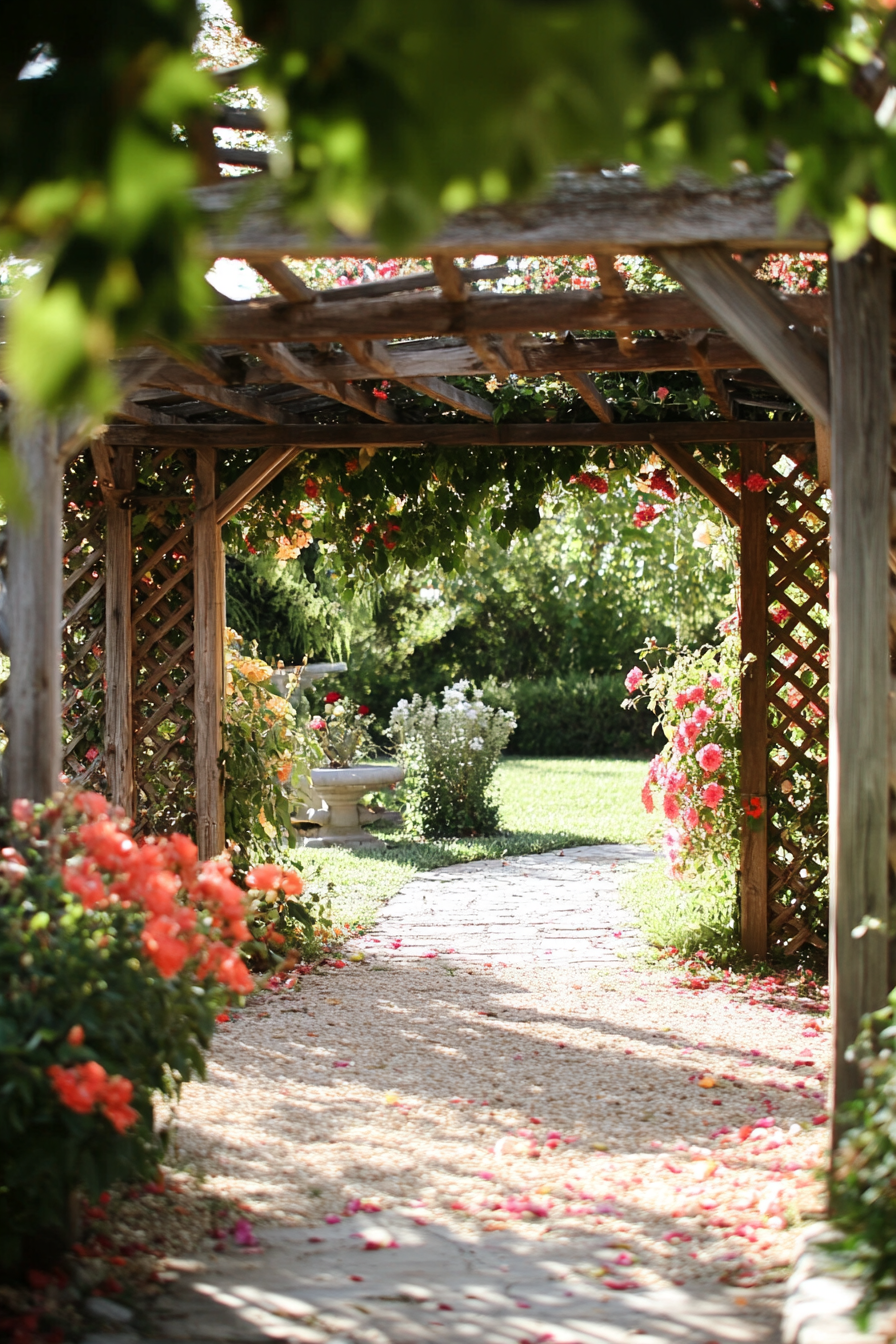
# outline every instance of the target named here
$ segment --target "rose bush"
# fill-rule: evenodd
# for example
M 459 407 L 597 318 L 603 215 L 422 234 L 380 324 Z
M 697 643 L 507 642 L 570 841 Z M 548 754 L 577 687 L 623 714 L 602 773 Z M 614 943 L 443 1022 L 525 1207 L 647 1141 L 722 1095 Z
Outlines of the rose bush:
M 70 1195 L 81 1189 L 93 1200 L 113 1182 L 151 1176 L 164 1152 L 166 1137 L 153 1126 L 153 1094 L 176 1097 L 184 1081 L 204 1074 L 203 1051 L 210 1042 L 218 1013 L 233 996 L 248 994 L 254 986 L 239 949 L 248 936 L 244 892 L 232 881 L 229 863 L 217 860 L 199 864 L 195 844 L 184 835 L 134 840 L 127 820 L 98 794 L 66 794 L 42 807 L 16 802 L 0 858 L 0 1261 L 15 1263 L 29 1237 L 66 1237 Z
M 624 682 L 630 697 L 622 703 L 626 708 L 645 703 L 656 716 L 667 743 L 650 763 L 641 796 L 647 812 L 657 815 L 662 844 L 672 878 L 685 879 L 692 908 L 689 918 L 695 946 L 706 942 L 707 926 L 714 928 L 716 947 L 733 939 L 737 923 L 737 883 L 744 804 L 740 795 L 739 769 L 741 732 L 739 631 L 729 619 L 721 643 L 694 650 L 646 647 Z
M 370 757 L 376 750 L 369 731 L 376 721 L 369 707 L 344 696 L 339 691 L 330 691 L 323 696 L 323 714 L 313 715 L 306 726 L 310 736 L 309 751 L 321 753 L 332 768 L 346 767 Z

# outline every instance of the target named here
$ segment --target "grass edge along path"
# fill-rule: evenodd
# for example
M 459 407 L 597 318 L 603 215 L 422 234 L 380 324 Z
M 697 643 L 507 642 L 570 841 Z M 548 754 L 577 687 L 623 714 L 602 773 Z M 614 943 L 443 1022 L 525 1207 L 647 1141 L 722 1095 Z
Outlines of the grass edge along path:
M 495 782 L 501 807 L 502 832 L 493 836 L 426 841 L 402 839 L 402 833 L 385 829 L 379 832 L 388 848 L 365 852 L 340 848 L 300 850 L 301 867 L 311 890 L 322 892 L 331 885 L 332 914 L 335 924 L 369 927 L 382 906 L 419 872 L 461 863 L 603 843 L 648 844 L 648 819 L 639 798 L 646 767 L 643 759 L 509 758 L 500 761 Z

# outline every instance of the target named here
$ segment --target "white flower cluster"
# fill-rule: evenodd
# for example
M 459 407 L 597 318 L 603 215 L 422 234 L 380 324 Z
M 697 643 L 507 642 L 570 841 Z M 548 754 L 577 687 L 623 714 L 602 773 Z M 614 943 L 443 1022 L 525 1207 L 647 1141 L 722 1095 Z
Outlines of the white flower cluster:
M 401 699 L 390 716 L 389 734 L 405 754 L 422 752 L 431 763 L 462 770 L 483 769 L 491 772 L 516 725 L 516 719 L 511 712 L 485 705 L 482 691 L 465 679 L 443 689 L 441 706 L 416 694 L 411 701 Z

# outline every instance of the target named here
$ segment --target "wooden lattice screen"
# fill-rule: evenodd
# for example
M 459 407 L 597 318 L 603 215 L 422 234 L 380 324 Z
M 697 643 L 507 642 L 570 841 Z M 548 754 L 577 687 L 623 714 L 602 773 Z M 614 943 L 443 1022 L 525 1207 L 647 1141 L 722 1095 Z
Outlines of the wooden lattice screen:
M 194 468 L 191 452 L 136 453 L 132 490 L 111 492 L 107 507 L 124 509 L 131 522 L 131 597 L 132 649 L 130 683 L 133 711 L 136 830 L 195 830 L 192 527 Z M 105 543 L 107 506 L 103 501 L 90 453 L 81 455 L 67 472 L 65 504 L 65 610 L 63 636 L 64 682 L 65 769 L 71 777 L 102 791 L 106 786 L 104 743 L 105 672 Z
M 65 484 L 63 526 L 63 614 L 62 637 L 63 677 L 63 767 L 66 774 L 99 791 L 105 791 L 104 720 L 105 694 L 105 550 L 106 510 L 89 455 L 80 455 L 68 469 Z
M 786 450 L 770 449 L 767 460 L 768 538 L 768 869 L 769 945 L 792 953 L 808 942 L 823 949 L 827 922 L 828 867 L 827 787 L 829 654 L 828 603 L 829 539 L 829 494 L 806 464 L 806 454 L 790 446 Z

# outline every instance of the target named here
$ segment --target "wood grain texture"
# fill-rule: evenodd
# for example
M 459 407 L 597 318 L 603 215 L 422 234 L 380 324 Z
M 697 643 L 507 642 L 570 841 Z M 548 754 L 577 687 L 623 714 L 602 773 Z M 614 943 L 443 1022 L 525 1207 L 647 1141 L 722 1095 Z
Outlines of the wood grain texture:
M 601 424 L 597 422 L 550 424 L 437 424 L 261 426 L 231 424 L 151 427 L 114 424 L 107 427 L 105 437 L 110 446 L 163 448 L 212 446 L 223 451 L 288 444 L 309 449 L 376 447 L 419 447 L 425 444 L 493 447 L 595 444 L 736 443 L 763 441 L 770 436 L 771 421 L 665 422 Z M 772 436 L 777 443 L 814 442 L 813 422 L 775 422 Z
M 692 351 L 685 340 L 641 336 L 629 349 L 621 350 L 615 338 L 584 337 L 549 340 L 527 335 L 518 338 L 508 353 L 512 372 L 534 376 L 550 373 L 591 372 L 681 371 L 695 368 Z M 462 338 L 446 337 L 396 343 L 385 347 L 396 378 L 488 376 L 489 369 Z M 296 360 L 287 379 L 312 387 L 328 380 L 336 384 L 370 377 L 369 365 L 340 352 L 323 353 L 306 348 Z M 138 379 L 142 386 L 165 389 L 179 383 L 196 383 L 196 374 L 173 362 L 158 366 L 150 359 L 129 358 L 119 362 L 120 375 Z M 727 336 L 709 334 L 704 354 L 707 367 L 718 369 L 745 369 L 761 367 L 761 362 Z M 238 387 L 250 380 L 253 384 L 282 383 L 286 371 L 272 361 L 262 367 L 254 366 L 251 372 L 235 364 L 229 386 Z
M 667 461 L 675 470 L 692 484 L 738 527 L 741 521 L 741 502 L 737 495 L 719 478 L 715 476 L 699 463 L 685 447 L 663 442 L 657 438 L 653 438 L 651 442 L 657 453 Z
M 662 265 L 698 300 L 725 331 L 752 352 L 787 391 L 816 419 L 830 422 L 830 390 L 827 364 L 810 330 L 802 325 L 793 307 L 785 304 L 770 286 L 758 280 L 732 258 L 729 251 L 719 247 L 700 247 L 685 249 L 661 249 L 658 254 Z
M 848 262 L 831 264 L 833 319 L 831 349 L 832 414 L 831 627 L 830 860 L 831 906 L 831 983 L 834 1030 L 833 1100 L 837 1108 L 859 1088 L 859 1069 L 844 1056 L 856 1036 L 862 1014 L 883 1006 L 887 994 L 888 686 L 888 574 L 890 438 L 890 377 L 888 341 L 890 308 L 890 253 L 879 244 L 869 245 Z M 855 939 L 852 933 L 866 917 L 881 920 L 883 928 Z
M 59 421 L 30 417 L 14 407 L 12 419 L 11 447 L 23 473 L 31 503 L 31 518 L 27 521 L 11 519 L 8 528 L 8 601 L 10 644 L 10 675 L 5 696 L 5 718 L 10 739 L 3 759 L 7 797 L 43 801 L 58 789 L 62 761 L 61 680 L 62 560 L 62 468 L 59 458 L 62 436 Z
M 228 522 L 298 456 L 302 449 L 292 447 L 274 447 L 267 450 L 216 498 L 216 519 L 219 527 Z
M 637 173 L 556 173 L 548 191 L 534 200 L 473 209 L 445 219 L 433 237 L 419 239 L 410 255 L 472 256 L 485 253 L 516 256 L 639 252 L 667 245 L 676 247 L 725 241 L 732 249 L 827 250 L 828 229 L 804 213 L 783 231 L 778 220 L 777 195 L 792 180 L 784 171 L 740 180 L 724 190 L 694 178 L 659 189 L 650 189 Z M 208 255 L 247 258 L 329 255 L 390 256 L 376 238 L 350 238 L 336 230 L 322 241 L 289 220 L 284 190 L 274 181 L 263 183 L 232 180 L 196 190 L 192 195 L 204 219 Z
M 747 345 L 735 327 L 729 306 L 724 306 L 725 322 L 719 314 L 716 293 L 721 283 L 713 268 L 714 288 L 706 287 L 706 297 L 693 286 L 687 294 L 605 296 L 599 288 L 528 294 L 469 293 L 463 302 L 430 292 L 346 301 L 341 304 L 297 304 L 250 301 L 221 306 L 210 312 L 202 340 L 219 345 L 243 345 L 261 342 L 338 342 L 344 337 L 379 339 L 453 335 L 472 337 L 501 332 L 631 329 L 661 330 L 705 328 L 716 323 Z M 783 299 L 732 262 L 741 277 L 760 288 L 779 309 L 784 331 L 797 316 L 820 322 L 826 320 L 827 299 L 819 295 Z M 663 258 L 687 258 L 688 273 L 700 278 L 706 269 L 697 263 L 698 256 L 725 257 L 713 249 L 663 254 Z M 754 339 L 754 327 L 741 321 L 741 326 Z M 738 311 L 739 291 L 732 310 Z
M 122 807 L 133 818 L 136 804 L 133 729 L 133 684 L 131 612 L 134 592 L 133 578 L 132 508 L 123 506 L 122 499 L 133 491 L 136 475 L 134 455 L 120 450 L 110 462 L 108 449 L 101 439 L 92 444 L 93 460 L 106 504 L 105 609 L 106 613 L 105 644 L 106 691 L 104 733 L 104 749 L 109 796 L 114 804 Z
M 616 418 L 615 408 L 607 399 L 591 375 L 587 373 L 570 373 L 565 380 L 576 390 L 586 403 L 595 413 L 598 419 L 604 423 L 613 423 Z
M 767 528 L 767 497 L 765 491 L 743 490 L 741 504 L 740 564 L 741 568 L 741 714 L 742 736 L 740 774 L 741 799 L 744 806 L 742 829 L 740 884 L 741 939 L 745 951 L 753 957 L 766 954 L 768 930 L 767 817 L 767 761 L 768 743 L 767 676 L 767 594 L 768 572 Z M 766 474 L 766 450 L 764 444 L 749 444 L 741 449 L 741 475 L 744 480 L 753 473 Z M 750 816 L 746 808 L 754 808 L 757 798 L 761 809 L 759 817 Z
M 194 700 L 197 837 L 200 859 L 213 858 L 224 846 L 224 808 L 223 775 L 219 762 L 223 739 L 224 687 L 224 560 L 220 529 L 216 516 L 216 454 L 211 447 L 196 450 L 196 504 L 193 533 L 194 596 L 194 658 L 195 680 Z

